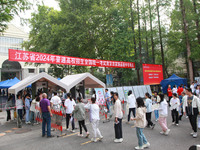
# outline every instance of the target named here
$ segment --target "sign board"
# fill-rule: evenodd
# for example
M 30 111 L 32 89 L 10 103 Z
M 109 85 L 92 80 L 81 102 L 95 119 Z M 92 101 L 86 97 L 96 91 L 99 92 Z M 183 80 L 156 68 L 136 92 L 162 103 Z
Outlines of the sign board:
M 117 87 L 117 91 L 119 95 L 119 99 L 122 101 L 125 100 L 124 91 L 122 87 Z
M 128 92 L 131 90 L 134 95 L 133 90 L 131 86 L 125 86 L 127 87 L 123 87 L 124 91 L 125 99 L 127 102 L 128 98 Z
M 162 65 L 148 64 L 143 64 L 143 75 L 144 85 L 153 85 L 160 84 L 160 83 L 163 79 L 163 69 Z
M 104 94 L 104 89 L 102 88 L 95 88 L 97 100 L 97 104 L 100 105 L 104 105 L 105 101 Z
M 71 65 L 84 66 L 103 67 L 122 68 L 135 68 L 135 64 L 136 63 L 132 62 L 115 61 L 103 60 L 92 59 L 73 57 L 65 56 L 49 54 L 45 53 L 32 52 L 28 51 L 19 50 L 9 49 L 9 61 L 18 61 L 23 62 L 42 63 L 54 64 Z

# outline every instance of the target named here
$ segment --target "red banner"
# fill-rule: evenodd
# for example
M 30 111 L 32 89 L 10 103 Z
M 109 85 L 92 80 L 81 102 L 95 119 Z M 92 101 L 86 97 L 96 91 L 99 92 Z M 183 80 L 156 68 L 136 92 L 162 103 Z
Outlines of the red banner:
M 122 68 L 135 68 L 135 63 L 133 62 L 113 61 L 103 60 L 90 59 L 84 58 L 72 57 L 57 55 L 42 53 L 34 52 L 19 50 L 9 49 L 9 61 L 17 61 L 26 62 L 41 63 L 56 64 L 71 65 L 84 66 L 103 67 Z
M 162 65 L 148 64 L 143 64 L 143 75 L 144 85 L 153 85 L 160 84 L 160 83 L 163 79 L 163 70 Z

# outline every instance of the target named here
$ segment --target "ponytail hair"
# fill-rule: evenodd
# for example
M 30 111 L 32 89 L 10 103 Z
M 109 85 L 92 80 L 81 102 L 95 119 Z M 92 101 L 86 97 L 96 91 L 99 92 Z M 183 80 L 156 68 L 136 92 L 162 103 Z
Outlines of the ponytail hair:
M 72 101 L 72 98 L 70 93 L 67 93 L 67 97 L 71 100 L 69 101 Z
M 145 92 L 145 96 L 146 96 L 151 99 L 151 95 L 147 92 L 146 94 Z

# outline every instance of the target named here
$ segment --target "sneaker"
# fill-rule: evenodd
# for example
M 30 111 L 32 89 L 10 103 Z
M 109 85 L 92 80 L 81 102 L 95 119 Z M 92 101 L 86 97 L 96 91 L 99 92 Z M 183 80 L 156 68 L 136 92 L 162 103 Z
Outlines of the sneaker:
M 192 132 L 190 134 L 192 137 L 194 133 Z
M 172 125 L 175 125 L 175 122 L 172 122 Z
M 150 143 L 148 142 L 142 146 L 144 147 L 142 148 L 146 148 L 150 147 Z
M 134 148 L 136 149 L 134 150 L 143 150 L 144 149 L 142 145 L 142 147 L 138 146 Z
M 155 125 L 154 123 L 151 127 L 151 129 L 154 129 Z
M 85 138 L 88 138 L 90 134 L 88 131 L 87 134 Z
M 121 138 L 120 140 L 119 138 L 120 143 L 123 142 L 123 138 Z
M 179 124 L 176 124 L 176 126 L 179 126 Z
M 69 131 L 69 128 L 67 128 L 66 131 Z
M 161 131 L 160 134 L 163 135 L 164 133 L 164 131 Z
M 72 133 L 75 133 L 75 130 L 71 130 Z
M 167 131 L 163 134 L 168 135 L 170 131 L 170 130 L 171 129 L 167 129 Z
M 78 134 L 79 137 L 83 137 L 83 134 Z
M 193 138 L 197 138 L 197 133 L 196 131 L 193 135 Z
M 96 143 L 97 142 L 97 138 L 92 138 L 91 141 Z
M 188 116 L 185 117 L 188 118 Z
M 47 136 L 47 138 L 51 138 L 55 136 L 53 135 L 49 136 Z
M 117 143 L 121 143 L 122 142 L 121 139 L 115 139 L 114 142 Z
M 104 139 L 103 138 L 103 136 L 100 136 L 100 140 Z
M 158 120 L 159 119 L 154 120 L 157 122 Z

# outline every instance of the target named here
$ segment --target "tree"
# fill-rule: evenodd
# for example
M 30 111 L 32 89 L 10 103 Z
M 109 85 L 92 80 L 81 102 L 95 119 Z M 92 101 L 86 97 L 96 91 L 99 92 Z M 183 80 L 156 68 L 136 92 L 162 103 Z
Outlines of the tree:
M 0 11 L 0 33 L 4 31 L 7 27 L 7 23 L 11 21 L 13 19 L 14 15 L 18 15 L 20 13 L 18 12 L 24 11 L 30 8 L 30 2 L 27 0 L 1 0 L 0 3 L 1 8 Z

